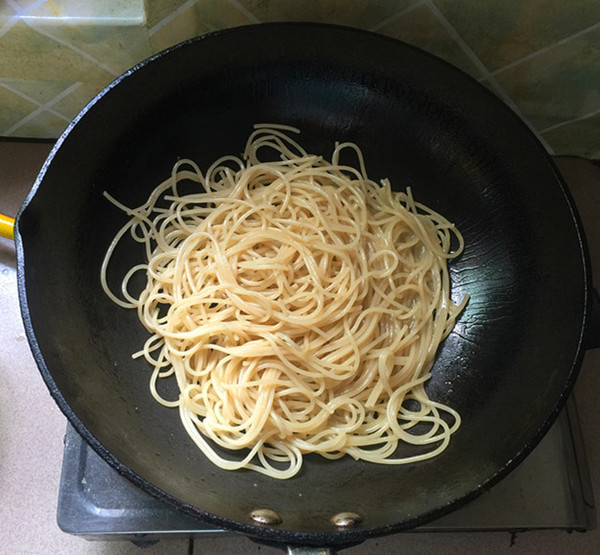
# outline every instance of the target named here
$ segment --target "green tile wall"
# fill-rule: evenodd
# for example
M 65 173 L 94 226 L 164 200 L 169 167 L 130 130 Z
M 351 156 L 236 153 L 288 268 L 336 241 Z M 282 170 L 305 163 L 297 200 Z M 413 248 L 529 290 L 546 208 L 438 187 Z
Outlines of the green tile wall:
M 145 0 L 92 0 L 78 3 L 61 0 L 12 0 L 0 3 L 0 136 L 55 139 L 88 101 L 119 74 L 146 57 L 183 40 L 212 30 L 251 23 L 292 20 L 329 22 L 367 29 L 414 44 L 444 59 L 475 77 L 511 106 L 536 133 L 551 152 L 600 159 L 600 0 L 375 0 Z

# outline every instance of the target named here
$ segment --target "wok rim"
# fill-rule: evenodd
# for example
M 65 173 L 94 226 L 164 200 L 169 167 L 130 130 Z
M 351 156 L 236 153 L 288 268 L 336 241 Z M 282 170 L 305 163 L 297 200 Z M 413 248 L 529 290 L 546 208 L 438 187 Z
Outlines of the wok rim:
M 144 59 L 117 77 L 96 94 L 70 123 L 57 140 L 40 171 L 16 218 L 15 226 L 18 290 L 21 314 L 29 344 L 40 373 L 52 397 L 68 420 L 85 442 L 116 471 L 138 487 L 183 513 L 216 526 L 239 532 L 265 543 L 277 545 L 328 546 L 350 546 L 372 538 L 410 530 L 443 516 L 467 504 L 502 480 L 530 454 L 554 423 L 570 395 L 582 363 L 585 350 L 585 336 L 590 320 L 593 289 L 590 258 L 584 231 L 572 196 L 551 156 L 527 124 L 504 103 L 481 85 L 481 91 L 503 106 L 506 116 L 519 122 L 524 133 L 540 153 L 540 158 L 552 172 L 569 209 L 579 244 L 579 252 L 583 269 L 583 301 L 582 320 L 575 355 L 560 397 L 556 401 L 554 408 L 533 437 L 513 458 L 465 495 L 433 510 L 388 525 L 329 532 L 317 532 L 289 530 L 282 527 L 268 527 L 248 524 L 210 513 L 182 501 L 146 480 L 124 464 L 105 447 L 82 422 L 60 391 L 46 363 L 37 340 L 30 315 L 26 284 L 26 254 L 20 227 L 21 218 L 43 182 L 48 169 L 75 127 L 86 123 L 81 121 L 110 91 L 148 65 L 188 45 L 253 27 L 271 28 L 276 27 L 332 28 L 361 35 L 366 35 L 411 49 L 451 68 L 467 79 L 476 82 L 474 78 L 451 64 L 419 48 L 399 40 L 370 31 L 336 24 L 305 22 L 276 22 L 245 25 L 218 30 L 182 41 Z

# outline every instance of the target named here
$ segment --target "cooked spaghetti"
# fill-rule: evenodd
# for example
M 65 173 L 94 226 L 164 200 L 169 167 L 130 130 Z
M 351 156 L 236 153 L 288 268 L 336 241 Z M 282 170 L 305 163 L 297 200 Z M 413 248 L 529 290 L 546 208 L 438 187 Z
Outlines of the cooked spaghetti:
M 105 293 L 121 307 L 136 309 L 140 320 L 151 334 L 142 350 L 133 356 L 144 356 L 153 368 L 149 387 L 156 400 L 167 407 L 178 407 L 184 427 L 211 462 L 225 469 L 250 468 L 276 478 L 289 478 L 300 471 L 304 454 L 317 453 L 332 460 L 346 455 L 380 464 L 402 464 L 428 459 L 443 451 L 461 422 L 456 410 L 429 399 L 425 389 L 439 344 L 450 332 L 466 298 L 458 305 L 451 300 L 447 261 L 462 251 L 463 239 L 451 222 L 413 199 L 410 192 L 394 192 L 386 179 L 379 184 L 368 179 L 360 149 L 352 143 L 336 144 L 331 161 L 308 153 L 290 136 L 298 131 L 283 125 L 257 126 L 249 138 L 242 158 L 230 156 L 219 159 L 203 174 L 192 160 L 178 160 L 169 178 L 156 188 L 143 206 L 131 209 L 106 196 L 130 217 L 108 248 L 100 275 Z M 106 273 L 114 249 L 128 236 L 144 244 L 147 259 L 131 268 L 123 279 L 119 296 L 109 290 Z M 159 391 L 159 380 L 176 378 L 180 395 L 174 400 L 163 399 Z M 143 271 L 146 285 L 139 295 L 131 293 L 131 277 Z M 401 457 L 394 455 L 400 443 L 413 445 L 409 454 Z M 341 153 L 355 157 L 358 169 L 341 163 Z

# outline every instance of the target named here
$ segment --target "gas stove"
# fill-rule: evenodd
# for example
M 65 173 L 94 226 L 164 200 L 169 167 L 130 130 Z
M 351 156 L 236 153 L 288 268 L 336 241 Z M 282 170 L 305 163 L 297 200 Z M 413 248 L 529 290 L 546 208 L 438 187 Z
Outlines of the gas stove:
M 422 532 L 526 530 L 543 529 L 587 530 L 595 526 L 595 515 L 592 491 L 574 399 L 570 398 L 554 425 L 533 452 L 510 474 L 493 488 L 465 506 L 415 530 Z M 195 537 L 220 536 L 234 533 L 220 529 L 185 515 L 139 489 L 119 474 L 93 451 L 69 424 L 66 435 L 58 504 L 58 523 L 63 531 L 92 540 L 121 539 L 144 545 L 166 537 Z

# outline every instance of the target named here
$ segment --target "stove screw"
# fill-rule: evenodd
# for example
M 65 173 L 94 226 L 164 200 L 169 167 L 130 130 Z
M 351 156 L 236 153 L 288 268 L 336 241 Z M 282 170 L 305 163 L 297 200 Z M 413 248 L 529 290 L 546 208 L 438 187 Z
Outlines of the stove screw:
M 337 527 L 342 528 L 348 528 L 353 526 L 362 521 L 362 517 L 356 513 L 352 512 L 342 512 L 335 515 L 331 518 L 331 523 Z
M 271 510 L 267 509 L 257 509 L 252 511 L 250 517 L 251 515 L 252 520 L 258 524 L 268 526 L 275 526 L 281 523 L 282 521 L 281 517 L 275 512 Z

